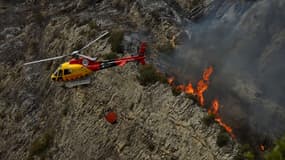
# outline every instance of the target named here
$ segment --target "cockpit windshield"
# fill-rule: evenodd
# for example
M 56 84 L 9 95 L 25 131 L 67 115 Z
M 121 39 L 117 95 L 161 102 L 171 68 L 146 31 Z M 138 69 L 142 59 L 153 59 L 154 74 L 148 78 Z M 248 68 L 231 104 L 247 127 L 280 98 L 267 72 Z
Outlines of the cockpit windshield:
M 53 73 L 56 77 L 58 74 L 58 70 L 57 70 Z
M 62 75 L 62 70 L 63 69 L 59 68 L 53 73 L 56 77 L 61 77 Z

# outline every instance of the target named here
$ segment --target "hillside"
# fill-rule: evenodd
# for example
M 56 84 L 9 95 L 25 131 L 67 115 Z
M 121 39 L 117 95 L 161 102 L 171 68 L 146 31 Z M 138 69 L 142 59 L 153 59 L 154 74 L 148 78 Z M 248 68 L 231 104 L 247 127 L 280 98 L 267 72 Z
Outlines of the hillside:
M 138 65 L 130 63 L 123 67 L 109 69 L 97 72 L 92 75 L 92 83 L 87 86 L 82 86 L 69 89 L 60 86 L 50 80 L 50 75 L 62 61 L 55 61 L 23 67 L 24 62 L 68 53 L 98 36 L 104 30 L 121 29 L 129 33 L 133 32 L 146 33 L 142 38 L 149 42 L 161 40 L 148 48 L 152 49 L 167 44 L 172 35 L 178 31 L 177 27 L 178 23 L 172 21 L 177 19 L 172 9 L 181 9 L 179 3 L 175 3 L 177 8 L 167 7 L 169 2 L 131 1 L 127 3 L 123 1 L 89 1 L 85 0 L 73 1 L 19 1 L 13 2 L 1 2 L 0 17 L 0 53 L 1 57 L 0 74 L 1 81 L 0 86 L 0 159 L 6 160 L 33 159 L 91 159 L 187 159 L 228 160 L 233 159 L 237 152 L 237 143 L 231 140 L 225 147 L 218 147 L 216 141 L 221 129 L 217 124 L 206 126 L 201 120 L 207 116 L 207 112 L 184 95 L 174 96 L 169 85 L 158 83 L 142 86 L 137 79 L 138 74 Z M 103 54 L 111 53 L 110 45 L 106 39 L 91 47 L 85 54 L 95 56 L 94 50 Z M 104 115 L 109 110 L 114 110 L 118 115 L 118 122 L 112 125 L 105 120 Z M 158 20 L 157 17 L 169 16 L 168 20 Z

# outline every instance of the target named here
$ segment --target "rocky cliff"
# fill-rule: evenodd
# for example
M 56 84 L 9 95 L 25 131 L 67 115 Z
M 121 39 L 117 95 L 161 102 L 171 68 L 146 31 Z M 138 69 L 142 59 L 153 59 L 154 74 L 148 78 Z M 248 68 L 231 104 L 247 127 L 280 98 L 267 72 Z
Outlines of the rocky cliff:
M 209 127 L 202 123 L 202 118 L 207 116 L 206 112 L 183 94 L 176 97 L 172 94 L 171 89 L 168 85 L 158 83 L 146 86 L 141 86 L 137 79 L 139 67 L 135 64 L 128 64 L 121 68 L 114 68 L 98 72 L 92 75 L 93 82 L 89 85 L 70 89 L 63 88 L 50 81 L 49 74 L 61 63 L 56 61 L 25 67 L 21 66 L 24 62 L 67 53 L 97 36 L 101 30 L 119 28 L 130 32 L 140 30 L 154 35 L 150 40 L 159 39 L 167 44 L 170 33 L 175 33 L 177 29 L 177 15 L 173 14 L 175 10 L 164 1 L 128 1 L 93 1 L 81 0 L 79 1 L 29 1 L 1 2 L 0 19 L 0 53 L 1 57 L 0 74 L 1 81 L 0 86 L 0 159 L 10 160 L 27 159 L 178 159 L 191 159 L 228 160 L 233 159 L 237 152 L 237 143 L 232 141 L 222 148 L 217 146 L 216 141 L 220 128 L 216 123 Z M 106 40 L 102 40 L 84 54 L 95 55 L 94 50 L 99 51 L 103 54 L 110 52 L 110 46 Z M 103 118 L 107 110 L 114 110 L 118 115 L 118 122 L 112 125 Z M 166 20 L 161 20 L 164 15 L 170 17 Z

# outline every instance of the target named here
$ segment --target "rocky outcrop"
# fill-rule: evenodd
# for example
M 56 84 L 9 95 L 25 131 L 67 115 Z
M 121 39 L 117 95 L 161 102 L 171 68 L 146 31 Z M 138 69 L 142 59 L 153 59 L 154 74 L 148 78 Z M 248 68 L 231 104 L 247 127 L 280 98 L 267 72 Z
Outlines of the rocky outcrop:
M 24 4 L 20 2 L 13 6 L 9 2 L 0 15 L 1 26 L 0 37 L 0 53 L 1 57 L 0 74 L 1 81 L 0 86 L 0 159 L 39 159 L 39 157 L 46 159 L 188 159 L 231 160 L 237 151 L 237 144 L 232 140 L 225 146 L 221 148 L 216 145 L 216 140 L 220 129 L 217 124 L 207 127 L 201 121 L 207 114 L 203 109 L 194 104 L 192 100 L 182 95 L 174 97 L 169 86 L 159 83 L 145 87 L 141 86 L 137 80 L 138 73 L 136 64 L 128 64 L 122 68 L 113 68 L 95 73 L 92 77 L 93 81 L 90 85 L 69 89 L 63 88 L 49 81 L 49 74 L 61 63 L 55 61 L 26 67 L 22 66 L 23 62 L 51 56 L 61 55 L 70 51 L 94 38 L 102 29 L 111 29 L 118 26 L 124 29 L 128 26 L 130 30 L 138 28 L 134 24 L 142 24 L 141 19 L 127 19 L 131 15 L 143 14 L 136 11 L 135 7 L 145 10 L 142 20 L 146 20 L 151 9 L 155 9 L 165 3 L 156 3 L 130 2 L 132 7 L 128 9 L 117 8 L 104 1 L 86 1 L 74 2 L 64 1 L 48 3 L 44 1 L 28 1 Z M 110 52 L 110 46 L 103 40 L 86 51 L 88 55 L 94 55 L 94 50 L 106 53 Z M 103 118 L 107 110 L 114 110 L 118 115 L 118 123 L 111 125 Z M 155 28 L 147 28 L 152 32 L 164 38 Z M 153 27 L 161 25 L 161 21 L 151 23 Z M 2 23 L 4 16 L 8 20 Z M 49 7 L 40 8 L 44 5 L 48 5 Z M 19 20 L 16 24 L 13 20 Z

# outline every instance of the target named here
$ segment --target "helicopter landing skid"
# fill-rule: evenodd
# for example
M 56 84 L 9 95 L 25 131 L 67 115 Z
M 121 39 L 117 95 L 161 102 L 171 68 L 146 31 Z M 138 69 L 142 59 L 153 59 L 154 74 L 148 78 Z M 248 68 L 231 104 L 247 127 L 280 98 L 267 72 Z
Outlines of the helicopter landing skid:
M 77 86 L 90 84 L 91 82 L 91 78 L 90 77 L 86 77 L 81 79 L 71 81 L 65 82 L 64 86 L 68 88 L 71 88 Z

